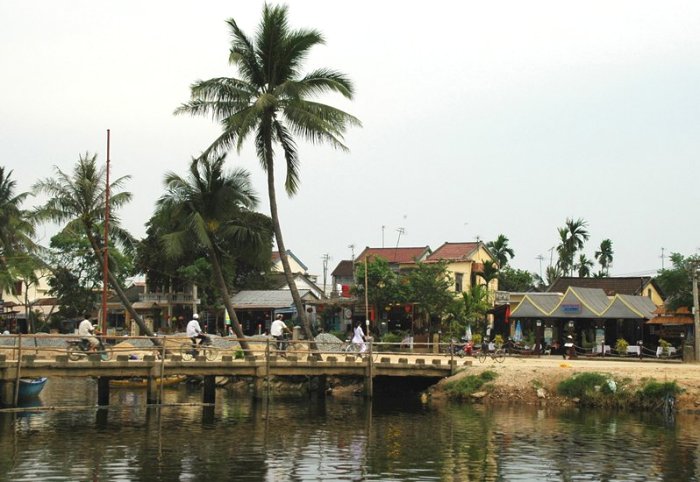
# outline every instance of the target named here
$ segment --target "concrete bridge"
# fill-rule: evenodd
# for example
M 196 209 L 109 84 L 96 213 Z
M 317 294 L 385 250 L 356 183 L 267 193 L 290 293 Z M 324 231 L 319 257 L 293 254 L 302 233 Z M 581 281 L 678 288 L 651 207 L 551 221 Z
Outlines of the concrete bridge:
M 105 361 L 97 354 L 91 354 L 77 361 L 70 360 L 64 349 L 55 346 L 46 348 L 37 342 L 27 343 L 28 336 L 22 336 L 15 347 L 0 346 L 0 404 L 7 406 L 17 405 L 19 378 L 51 377 L 95 377 L 98 382 L 98 405 L 109 404 L 109 383 L 110 379 L 139 378 L 146 380 L 148 403 L 161 403 L 164 377 L 179 375 L 203 377 L 202 399 L 204 403 L 214 403 L 215 378 L 234 376 L 254 378 L 254 391 L 256 398 L 268 395 L 270 377 L 300 376 L 320 377 L 322 388 L 328 376 L 364 378 L 364 396 L 373 397 L 375 377 L 413 377 L 441 379 L 472 363 L 451 356 L 429 353 L 399 353 L 381 350 L 381 344 L 371 344 L 368 353 L 361 357 L 327 350 L 311 352 L 305 342 L 299 342 L 282 357 L 275 353 L 274 344 L 269 341 L 246 340 L 252 347 L 244 357 L 239 349 L 220 349 L 215 359 L 209 361 L 203 355 L 186 362 L 179 353 L 184 338 L 159 337 L 160 346 L 135 348 L 130 347 L 120 352 L 119 346 L 137 339 L 120 338 L 113 359 Z M 40 335 L 42 343 L 47 338 Z

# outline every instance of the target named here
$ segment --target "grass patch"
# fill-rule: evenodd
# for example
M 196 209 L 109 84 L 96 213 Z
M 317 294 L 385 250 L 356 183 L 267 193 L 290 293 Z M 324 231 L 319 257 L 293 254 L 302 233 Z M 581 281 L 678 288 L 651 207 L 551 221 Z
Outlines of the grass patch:
M 592 372 L 584 372 L 573 376 L 559 383 L 557 387 L 557 392 L 561 395 L 573 398 L 578 398 L 582 399 L 589 395 L 598 391 L 602 390 L 602 387 L 607 386 L 607 381 L 610 377 L 600 373 Z
M 445 389 L 448 395 L 452 398 L 461 398 L 459 399 L 469 398 L 474 393 L 482 389 L 483 386 L 489 382 L 494 380 L 497 376 L 496 372 L 489 370 L 487 370 L 478 375 L 469 375 L 457 380 L 446 383 Z

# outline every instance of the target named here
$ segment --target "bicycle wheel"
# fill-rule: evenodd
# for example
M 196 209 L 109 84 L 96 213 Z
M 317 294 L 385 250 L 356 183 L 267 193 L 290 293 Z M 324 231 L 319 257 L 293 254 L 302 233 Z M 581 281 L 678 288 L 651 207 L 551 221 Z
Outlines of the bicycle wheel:
M 478 355 L 478 359 L 480 363 L 484 363 L 486 359 L 487 355 L 485 352 L 481 351 Z
M 181 346 L 180 353 L 183 361 L 189 361 L 193 359 L 193 349 L 191 345 L 184 344 Z
M 493 355 L 494 360 L 499 363 L 503 363 L 505 359 L 505 354 L 503 350 L 499 349 L 500 350 L 496 350 Z
M 102 361 L 108 361 L 112 359 L 113 357 L 113 347 L 110 345 L 104 345 L 102 350 L 99 351 L 100 356 Z
M 81 350 L 75 346 L 71 345 L 72 346 L 68 346 L 66 350 L 69 360 L 74 361 L 78 361 L 81 357 Z
M 358 344 L 353 343 L 349 343 L 343 348 L 343 352 L 349 354 L 354 354 L 358 353 L 360 348 Z
M 204 349 L 204 351 L 205 357 L 207 361 L 213 361 L 217 359 L 219 353 L 219 349 L 217 347 L 209 346 Z

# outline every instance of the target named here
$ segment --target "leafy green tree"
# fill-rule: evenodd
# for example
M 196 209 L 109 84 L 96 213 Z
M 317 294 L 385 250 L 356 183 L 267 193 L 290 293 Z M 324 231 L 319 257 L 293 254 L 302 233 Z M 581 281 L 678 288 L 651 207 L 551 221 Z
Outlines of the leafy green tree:
M 486 285 L 488 290 L 489 285 L 494 279 L 498 279 L 499 273 L 499 269 L 496 264 L 491 262 L 485 261 L 483 264 L 483 270 L 476 274 L 483 279 Z
M 488 242 L 486 245 L 494 255 L 500 269 L 505 268 L 508 264 L 510 259 L 514 258 L 515 255 L 513 249 L 509 247 L 509 240 L 504 234 L 499 234 L 496 240 Z
M 397 274 L 391 269 L 387 260 L 381 257 L 373 257 L 368 259 L 366 264 L 367 280 L 367 296 L 368 304 L 373 307 L 376 313 L 380 313 L 381 308 L 389 303 L 402 301 L 400 294 L 402 291 L 402 287 L 399 282 Z M 352 294 L 363 300 L 365 296 L 365 262 L 356 264 L 355 273 L 356 284 L 351 290 Z
M 587 258 L 585 254 L 581 253 L 575 267 L 577 269 L 579 277 L 591 277 L 591 271 L 594 265 L 593 261 Z
M 468 322 L 473 323 L 476 328 L 480 329 L 485 327 L 485 319 L 487 311 L 493 306 L 490 302 L 488 289 L 483 285 L 474 284 L 466 291 L 461 293 L 464 312 L 464 319 Z
M 454 282 L 447 269 L 447 264 L 444 260 L 436 263 L 417 263 L 415 269 L 411 269 L 406 276 L 407 280 L 408 291 L 407 296 L 410 301 L 418 304 L 417 307 L 425 316 L 426 320 L 430 320 L 434 317 L 442 318 L 449 309 L 454 300 L 454 295 L 450 290 Z
M 309 99 L 321 94 L 338 93 L 347 98 L 352 99 L 353 86 L 344 74 L 323 67 L 304 75 L 301 71 L 302 63 L 313 47 L 324 43 L 322 35 L 315 30 L 291 29 L 288 23 L 286 7 L 265 5 L 261 22 L 254 38 L 246 36 L 233 18 L 227 21 L 232 33 L 229 61 L 238 71 L 239 78 L 220 77 L 196 82 L 191 86 L 191 100 L 177 109 L 175 114 L 210 115 L 221 122 L 223 132 L 204 153 L 225 151 L 233 147 L 240 149 L 247 138 L 252 135 L 260 163 L 267 176 L 268 195 L 276 242 L 286 278 L 307 338 L 313 340 L 312 331 L 290 268 L 278 213 L 275 183 L 275 147 L 281 149 L 286 165 L 285 191 L 290 197 L 298 191 L 300 181 L 299 162 L 295 136 L 317 143 L 325 142 L 336 148 L 347 150 L 343 142 L 343 134 L 349 126 L 361 124 L 356 118 L 336 108 Z
M 206 157 L 195 158 L 190 165 L 188 178 L 183 178 L 174 173 L 167 173 L 165 181 L 168 192 L 158 200 L 158 213 L 172 220 L 181 220 L 179 224 L 170 225 L 175 229 L 163 235 L 162 240 L 166 253 L 176 259 L 184 256 L 184 248 L 196 243 L 207 253 L 222 300 L 231 321 L 233 330 L 239 339 L 244 351 L 249 349 L 231 299 L 229 284 L 223 270 L 222 259 L 243 254 L 263 256 L 270 255 L 269 232 L 252 227 L 244 222 L 244 214 L 257 206 L 257 198 L 250 183 L 249 174 L 241 168 L 226 173 L 223 168 L 225 157 L 225 153 L 212 160 Z
M 666 298 L 665 303 L 670 310 L 675 310 L 680 307 L 693 307 L 692 288 L 692 277 L 693 269 L 700 267 L 700 256 L 696 255 L 685 257 L 679 253 L 672 253 L 670 259 L 673 267 L 660 270 L 655 280 L 659 285 Z
M 55 167 L 55 177 L 41 180 L 34 184 L 34 190 L 37 194 L 44 193 L 49 198 L 44 205 L 37 208 L 34 213 L 39 221 L 52 221 L 73 232 L 81 231 L 87 237 L 94 256 L 94 262 L 102 269 L 103 246 L 102 233 L 104 228 L 106 201 L 105 191 L 106 177 L 106 168 L 97 166 L 97 156 L 88 153 L 80 156 L 72 172 L 68 174 Z M 130 201 L 131 193 L 120 190 L 129 177 L 125 176 L 114 180 L 110 185 L 110 193 L 109 204 L 110 212 L 109 235 L 110 241 L 127 252 L 131 252 L 134 241 L 130 234 L 121 227 L 117 214 L 118 208 Z M 125 308 L 139 327 L 142 333 L 150 337 L 155 336 L 135 310 L 127 297 L 123 286 L 115 274 L 118 268 L 111 251 L 107 270 L 109 282 Z M 158 340 L 152 339 L 153 344 L 158 344 Z
M 503 291 L 516 292 L 525 292 L 533 290 L 537 284 L 536 280 L 532 273 L 525 270 L 515 269 L 509 266 L 507 266 L 499 271 L 499 289 Z
M 609 274 L 609 269 L 611 264 L 612 264 L 614 252 L 612 248 L 612 241 L 609 239 L 604 239 L 601 243 L 599 249 L 595 251 L 594 256 L 600 265 L 601 267 L 601 272 L 607 277 Z
M 546 281 L 546 285 L 550 286 L 559 278 L 563 275 L 561 268 L 557 265 L 553 266 L 548 266 L 545 273 Z

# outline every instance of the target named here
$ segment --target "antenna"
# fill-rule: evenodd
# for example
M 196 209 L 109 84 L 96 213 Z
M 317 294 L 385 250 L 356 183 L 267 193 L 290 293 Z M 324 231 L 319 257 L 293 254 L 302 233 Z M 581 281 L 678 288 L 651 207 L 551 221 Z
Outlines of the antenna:
M 660 259 L 661 257 L 662 270 L 664 270 L 664 261 L 666 257 L 665 254 L 665 248 L 663 247 L 661 247 L 661 254 Z
M 326 295 L 326 282 L 328 266 L 328 262 L 331 258 L 329 254 L 327 253 L 322 256 L 323 264 L 323 293 L 325 297 Z
M 383 225 L 381 226 L 382 234 L 382 247 L 383 249 L 385 245 L 384 240 L 385 225 Z
M 399 244 L 400 239 L 402 234 L 405 234 L 406 230 L 404 229 L 406 228 L 400 227 L 396 230 L 398 233 L 397 241 L 395 251 L 395 257 L 394 261 L 396 262 L 397 256 L 397 252 Z
M 534 258 L 539 261 L 539 271 L 540 277 L 542 280 L 542 261 L 545 259 L 543 255 L 541 254 L 540 254 Z
M 355 256 L 354 251 L 355 245 L 354 244 L 350 244 L 350 245 L 346 246 L 351 249 L 351 258 L 354 263 L 354 261 Z

